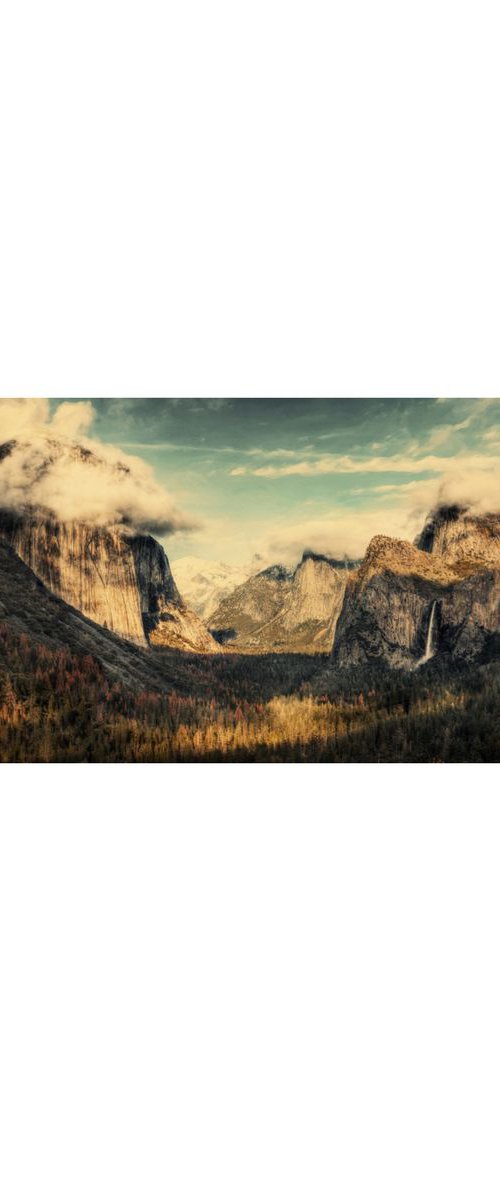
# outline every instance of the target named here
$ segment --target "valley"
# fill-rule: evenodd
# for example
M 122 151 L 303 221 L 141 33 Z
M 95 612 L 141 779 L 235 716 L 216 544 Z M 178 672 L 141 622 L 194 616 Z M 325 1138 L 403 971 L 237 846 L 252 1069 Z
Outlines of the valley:
M 381 534 L 371 537 L 362 558 L 338 558 L 306 548 L 294 566 L 279 561 L 263 567 L 258 557 L 242 568 L 186 558 L 176 579 L 162 541 L 147 529 L 155 525 L 146 515 L 134 519 L 116 497 L 129 496 L 131 467 L 113 460 L 111 467 L 91 448 L 40 434 L 33 445 L 12 440 L 0 446 L 0 497 L 9 493 L 18 457 L 22 462 L 21 484 L 34 461 L 36 485 L 44 499 L 61 471 L 76 470 L 84 494 L 94 498 L 96 480 L 113 495 L 111 517 L 102 518 L 103 501 L 89 500 L 83 516 L 33 499 L 34 488 L 19 502 L 0 506 L 0 755 L 3 761 L 238 761 L 271 762 L 490 761 L 500 755 L 500 514 L 475 513 L 465 506 L 440 505 L 430 512 L 414 542 Z

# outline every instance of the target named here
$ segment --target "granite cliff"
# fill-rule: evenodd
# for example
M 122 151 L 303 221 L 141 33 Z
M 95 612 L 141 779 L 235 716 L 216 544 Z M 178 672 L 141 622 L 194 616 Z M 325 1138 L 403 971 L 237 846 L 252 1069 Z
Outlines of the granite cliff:
M 90 655 L 98 661 L 110 682 L 119 682 L 134 691 L 145 689 L 158 690 L 169 690 L 175 677 L 175 665 L 147 649 L 120 638 L 109 630 L 94 622 L 56 596 L 0 537 L 0 624 L 14 635 L 26 635 L 34 645 L 46 645 L 52 650 L 67 650 L 78 656 Z
M 439 556 L 449 563 L 470 562 L 500 564 L 500 513 L 473 515 L 465 507 L 456 506 L 440 506 L 430 514 L 421 533 L 415 541 L 415 546 L 435 556 Z
M 74 522 L 59 522 L 41 515 L 27 514 L 23 516 L 2 512 L 0 516 L 0 535 L 51 592 L 101 626 L 138 645 L 154 644 L 199 652 L 217 652 L 219 648 L 199 617 L 184 604 L 176 586 L 164 549 L 152 536 L 131 534 L 118 527 L 107 528 Z
M 436 654 L 448 654 L 451 658 L 464 661 L 485 660 L 498 654 L 500 586 L 500 518 L 495 514 L 478 517 L 448 508 L 432 514 L 415 545 L 380 535 L 371 540 L 362 564 L 348 581 L 342 610 L 338 621 L 332 658 L 334 663 L 342 668 L 377 662 L 393 667 L 410 669 L 421 665 Z
M 110 523 L 60 519 L 49 506 L 29 503 L 31 493 L 22 486 L 22 473 L 17 467 L 19 506 L 0 508 L 0 536 L 50 591 L 92 621 L 139 646 L 157 645 L 205 653 L 217 653 L 220 649 L 197 614 L 184 603 L 176 586 L 164 549 L 154 537 L 135 530 L 132 522 Z M 46 438 L 38 440 L 29 459 L 29 444 L 23 444 L 24 462 L 28 458 L 32 476 L 40 485 L 61 456 L 78 464 L 79 476 L 91 493 L 93 481 L 104 467 L 92 450 Z M 0 445 L 0 502 L 7 493 L 11 500 L 15 494 L 12 483 L 16 441 Z M 112 479 L 120 477 L 120 464 L 109 467 Z
M 233 649 L 248 652 L 320 652 L 331 649 L 347 581 L 353 564 L 331 559 L 311 551 L 305 551 L 301 561 L 292 572 L 279 563 L 251 577 L 220 603 L 209 619 L 209 625 L 215 636 L 226 642 Z

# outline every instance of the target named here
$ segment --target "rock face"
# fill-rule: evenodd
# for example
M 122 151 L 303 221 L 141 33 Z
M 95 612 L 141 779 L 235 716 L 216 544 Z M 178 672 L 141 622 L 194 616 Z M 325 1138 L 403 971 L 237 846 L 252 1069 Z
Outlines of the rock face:
M 98 660 L 105 674 L 111 682 L 119 682 L 133 690 L 168 690 L 177 685 L 176 662 L 165 662 L 163 658 L 118 637 L 108 629 L 96 624 L 53 594 L 0 537 L 0 623 L 15 635 L 25 634 L 36 643 L 44 644 L 53 649 L 67 650 L 76 655 L 91 655 Z
M 438 632 L 438 647 L 440 652 L 448 652 L 457 660 L 468 662 L 480 659 L 484 661 L 500 657 L 500 568 L 473 573 L 457 582 L 444 596 L 437 610 L 439 623 Z
M 342 668 L 378 660 L 394 667 L 411 667 L 424 655 L 427 634 L 433 602 L 440 598 L 455 576 L 442 563 L 405 542 L 380 536 L 371 540 L 362 564 L 348 582 L 343 607 L 338 621 L 333 652 L 334 661 Z
M 198 616 L 184 605 L 174 582 L 165 552 L 154 538 L 144 535 L 131 535 L 116 527 L 109 528 L 88 526 L 79 522 L 59 522 L 31 514 L 22 516 L 2 512 L 0 516 L 0 533 L 20 558 L 46 586 L 54 594 L 98 624 L 137 645 L 153 644 L 205 653 L 218 652 L 219 648 Z
M 416 540 L 415 545 L 420 549 L 444 559 L 447 563 L 476 562 L 481 566 L 485 563 L 500 563 L 500 514 L 494 513 L 474 516 L 458 506 L 441 506 L 430 514 L 422 532 Z
M 500 592 L 499 519 L 466 517 L 457 510 L 456 517 L 448 510 L 440 518 L 436 513 L 428 522 L 416 546 L 383 536 L 372 539 L 362 564 L 348 582 L 341 614 L 338 621 L 332 660 L 341 667 L 380 662 L 392 667 L 409 669 L 420 665 L 439 652 L 464 661 L 488 657 L 497 652 L 500 623 L 499 612 Z
M 223 643 L 229 643 L 232 650 L 257 650 L 269 646 L 265 630 L 281 610 L 286 599 L 292 574 L 283 566 L 276 564 L 253 576 L 238 587 L 219 604 L 208 620 L 209 627 L 214 636 Z
M 213 653 L 221 650 L 198 615 L 184 603 L 174 580 L 167 557 L 163 548 L 152 536 L 136 535 L 124 539 L 130 547 L 134 563 L 143 628 L 149 644 L 202 653 Z
M 232 648 L 249 652 L 323 652 L 331 649 L 351 564 L 340 563 L 307 550 L 294 572 L 279 564 L 270 567 L 249 579 L 220 604 L 209 619 L 210 629 Z
M 89 526 L 74 522 L 63 523 L 32 516 L 19 517 L 3 513 L 0 522 L 0 531 L 19 556 L 53 593 L 97 623 L 139 645 L 146 645 L 132 548 L 116 528 L 108 529 Z
M 165 552 L 155 538 L 136 531 L 144 526 L 142 507 L 158 500 L 153 483 L 147 477 L 139 505 L 130 465 L 107 458 L 104 447 L 98 455 L 92 448 L 57 437 L 38 435 L 27 441 L 11 440 L 0 447 L 0 535 L 51 592 L 95 622 L 140 647 L 152 644 L 205 653 L 219 652 L 219 647 L 197 615 L 184 603 L 175 584 Z M 95 517 L 83 520 L 82 512 L 95 512 Z

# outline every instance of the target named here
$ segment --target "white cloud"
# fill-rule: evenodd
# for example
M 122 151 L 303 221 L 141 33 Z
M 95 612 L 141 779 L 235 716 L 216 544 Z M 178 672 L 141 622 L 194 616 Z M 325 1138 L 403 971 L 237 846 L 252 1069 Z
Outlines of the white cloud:
M 430 433 L 425 445 L 426 451 L 432 451 L 446 445 L 450 438 L 458 432 L 469 428 L 473 419 L 471 415 L 461 422 L 454 424 L 448 424 L 435 427 Z
M 258 477 L 275 478 L 294 476 L 315 476 L 345 474 L 409 474 L 440 473 L 458 464 L 462 470 L 490 469 L 498 461 L 490 455 L 471 453 L 451 457 L 428 454 L 419 455 L 407 453 L 356 459 L 348 455 L 329 455 L 314 459 L 309 459 L 282 466 L 269 465 L 256 468 L 241 466 L 234 468 L 228 473 L 232 476 L 250 474 Z
M 86 434 L 92 425 L 95 414 L 91 401 L 79 401 L 77 402 L 63 402 L 58 405 L 51 422 L 51 429 L 61 435 L 75 438 Z
M 155 478 L 152 468 L 139 458 L 123 453 L 116 448 L 85 436 L 95 415 L 91 402 L 60 403 L 51 418 L 48 400 L 0 400 L 0 435 L 7 449 L 0 462 L 0 506 L 19 512 L 40 508 L 61 520 L 77 520 L 94 524 L 125 524 L 134 529 L 166 534 L 195 527 L 193 521 L 178 511 L 171 496 Z
M 45 427 L 49 420 L 49 401 L 45 399 L 1 399 L 0 404 L 0 439 L 3 441 L 21 434 Z
M 297 452 L 287 449 L 280 448 L 267 450 L 256 448 L 252 448 L 241 452 L 250 457 L 261 457 L 265 459 L 282 458 L 297 458 Z M 302 454 L 307 451 L 308 447 L 304 447 L 301 451 Z
M 293 517 L 261 523 L 258 541 L 252 543 L 271 561 L 284 560 L 288 565 L 297 560 L 305 547 L 336 557 L 362 557 L 372 536 L 378 533 L 410 541 L 421 531 L 428 513 L 439 504 L 463 503 L 473 512 L 500 511 L 500 458 L 495 455 L 471 454 L 453 457 L 427 456 L 417 459 L 399 457 L 393 464 L 394 471 L 393 480 L 351 489 L 351 497 L 363 498 L 362 507 L 350 508 L 338 507 L 316 516 L 311 515 L 303 504 L 300 515 L 295 508 Z M 363 472 L 367 468 L 365 461 L 344 463 L 349 473 Z M 271 468 L 272 475 L 293 475 L 297 473 L 288 466 Z M 387 459 L 380 459 L 375 465 L 375 476 L 378 468 L 387 473 Z M 397 474 L 406 469 L 415 477 L 409 480 L 398 479 Z M 315 463 L 307 463 L 305 473 L 314 474 Z M 433 478 L 421 478 L 421 474 L 432 468 Z M 248 467 L 234 469 L 241 475 L 250 471 Z
M 283 522 L 268 531 L 263 542 L 263 553 L 274 561 L 283 559 L 287 562 L 297 562 L 306 547 L 335 558 L 362 558 L 373 535 L 380 534 L 412 541 L 422 527 L 422 523 L 417 516 L 394 507 L 378 508 L 368 512 L 333 510 L 320 517 Z

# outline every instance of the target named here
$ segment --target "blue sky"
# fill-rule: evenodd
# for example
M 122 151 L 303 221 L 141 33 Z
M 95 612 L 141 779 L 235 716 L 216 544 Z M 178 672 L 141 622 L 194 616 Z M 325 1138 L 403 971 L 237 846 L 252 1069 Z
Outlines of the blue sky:
M 165 543 L 172 561 L 187 554 L 242 563 L 256 552 L 271 560 L 295 561 L 306 546 L 331 554 L 361 554 L 375 532 L 412 539 L 430 508 L 440 499 L 462 500 L 480 508 L 499 507 L 500 401 L 478 399 L 248 400 L 215 399 L 92 399 L 94 419 L 90 435 L 148 461 L 181 510 L 199 526 L 193 533 L 177 533 Z

